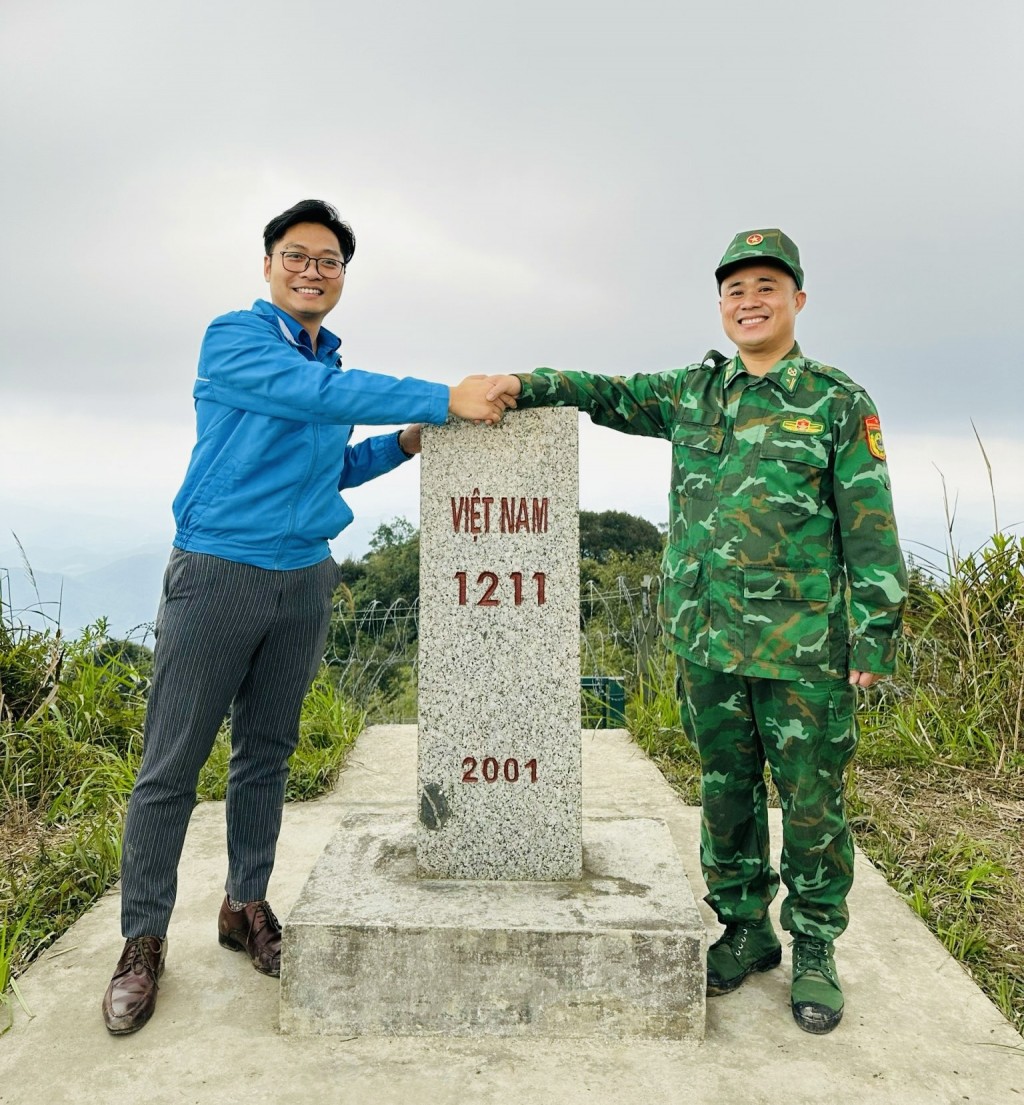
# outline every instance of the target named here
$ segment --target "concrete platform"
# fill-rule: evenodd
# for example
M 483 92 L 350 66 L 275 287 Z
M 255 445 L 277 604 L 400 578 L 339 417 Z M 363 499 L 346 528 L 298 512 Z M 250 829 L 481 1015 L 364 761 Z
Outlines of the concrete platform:
M 280 1020 L 282 1031 L 301 1034 L 592 1037 L 596 1036 L 701 1041 L 705 1028 L 705 928 L 665 822 L 647 818 L 587 818 L 583 824 L 583 878 L 564 881 L 494 881 L 436 880 L 417 877 L 415 817 L 373 810 L 347 817 L 318 860 L 284 928 Z
M 788 1010 L 789 948 L 784 945 L 783 968 L 750 979 L 735 993 L 708 1001 L 706 1039 L 698 1048 L 665 1041 L 470 1038 L 293 1036 L 278 1030 L 279 985 L 216 943 L 216 920 L 225 874 L 224 805 L 210 803 L 197 808 L 187 837 L 158 1008 L 149 1026 L 131 1037 L 110 1037 L 100 1018 L 100 1001 L 120 950 L 117 891 L 107 895 L 28 971 L 20 983 L 32 1020 L 16 1004 L 14 1028 L 0 1039 L 0 1104 L 5 1105 L 123 1105 L 215 1105 L 253 1098 L 281 1105 L 404 1105 L 424 1099 L 434 1105 L 619 1105 L 639 1099 L 645 1105 L 846 1105 L 1024 1105 L 1024 1041 L 865 859 L 859 857 L 851 904 L 852 924 L 836 948 L 848 1006 L 841 1026 L 827 1037 L 814 1037 L 797 1029 Z M 270 900 L 286 919 L 318 857 L 344 815 L 367 803 L 382 806 L 415 791 L 415 728 L 382 726 L 363 733 L 333 794 L 317 802 L 286 806 Z M 583 736 L 584 813 L 588 816 L 652 816 L 666 821 L 697 895 L 701 885 L 697 854 L 699 810 L 684 805 L 623 731 L 603 731 Z M 719 927 L 700 905 L 711 938 Z M 778 840 L 778 811 L 772 811 L 773 839 Z M 640 794 L 648 795 L 648 808 L 636 807 Z

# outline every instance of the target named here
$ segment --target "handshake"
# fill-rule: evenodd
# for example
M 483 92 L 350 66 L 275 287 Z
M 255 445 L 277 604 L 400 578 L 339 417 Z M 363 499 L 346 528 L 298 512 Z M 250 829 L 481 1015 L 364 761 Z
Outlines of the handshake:
M 521 392 L 521 382 L 516 375 L 497 375 L 487 376 L 478 374 L 469 376 L 450 389 L 449 404 L 449 413 L 468 420 L 496 425 L 501 419 L 506 409 L 517 407 L 516 398 Z
M 491 425 L 498 425 L 506 409 L 517 407 L 516 398 L 521 392 L 521 382 L 516 375 L 487 375 L 478 374 L 468 376 L 457 385 L 449 389 L 449 413 L 461 418 Z M 421 423 L 413 423 L 399 433 L 399 443 L 405 454 L 414 455 L 421 452 Z

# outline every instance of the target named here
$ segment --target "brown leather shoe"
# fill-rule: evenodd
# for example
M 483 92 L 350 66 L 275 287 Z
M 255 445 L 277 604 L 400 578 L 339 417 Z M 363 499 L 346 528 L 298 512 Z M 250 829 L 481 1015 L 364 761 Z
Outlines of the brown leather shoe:
M 280 975 L 281 937 L 281 926 L 266 900 L 246 904 L 243 909 L 236 912 L 230 909 L 227 896 L 221 906 L 218 922 L 219 944 L 228 949 L 247 952 L 255 969 L 264 974 L 276 977 Z
M 103 999 L 102 1010 L 107 1029 L 115 1035 L 132 1033 L 144 1026 L 153 1014 L 157 1000 L 158 978 L 163 973 L 167 942 L 151 935 L 128 939 Z

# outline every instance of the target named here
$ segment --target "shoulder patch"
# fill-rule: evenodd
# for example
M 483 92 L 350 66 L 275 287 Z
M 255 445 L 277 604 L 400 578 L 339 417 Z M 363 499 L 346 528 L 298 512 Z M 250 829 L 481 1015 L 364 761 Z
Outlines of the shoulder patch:
M 866 416 L 864 422 L 869 452 L 877 459 L 885 461 L 886 457 L 880 425 L 880 421 L 877 415 Z

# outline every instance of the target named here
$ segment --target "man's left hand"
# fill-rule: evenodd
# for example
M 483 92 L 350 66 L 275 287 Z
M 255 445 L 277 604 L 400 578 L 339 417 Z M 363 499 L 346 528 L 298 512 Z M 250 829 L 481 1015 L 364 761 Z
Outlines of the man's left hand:
M 852 685 L 866 689 L 883 677 L 875 673 L 865 672 L 854 670 L 850 670 L 848 682 Z
M 421 436 L 422 424 L 412 424 L 402 430 L 399 436 L 399 445 L 406 454 L 412 455 L 419 454 L 422 448 L 421 441 Z

